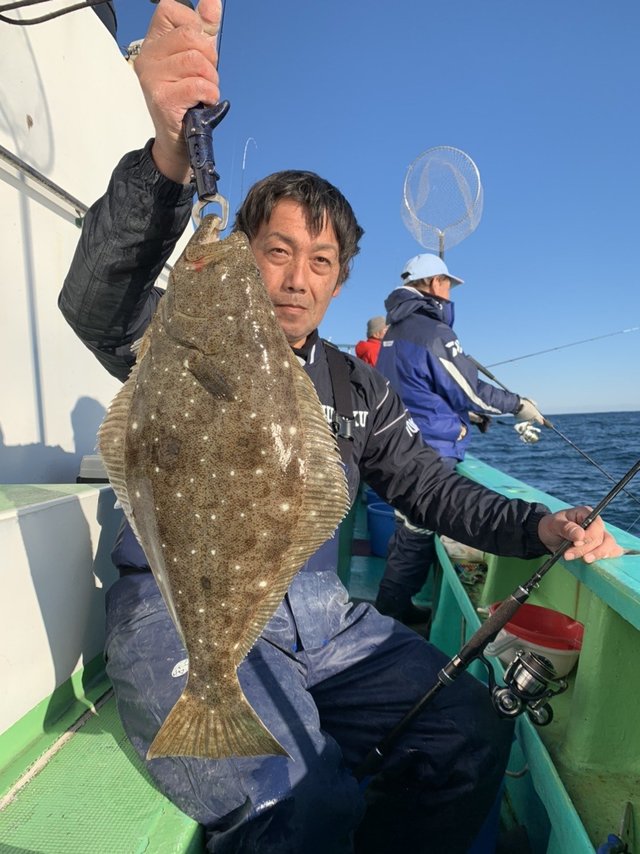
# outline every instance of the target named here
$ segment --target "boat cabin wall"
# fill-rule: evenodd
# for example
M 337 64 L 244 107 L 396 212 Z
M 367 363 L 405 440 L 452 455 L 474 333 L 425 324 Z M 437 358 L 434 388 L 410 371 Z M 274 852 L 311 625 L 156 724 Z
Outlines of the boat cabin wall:
M 116 41 L 90 7 L 35 26 L 19 27 L 0 22 L 3 72 L 0 76 L 0 144 L 7 154 L 0 153 L 0 251 L 3 274 L 3 303 L 0 360 L 2 367 L 2 409 L 0 413 L 0 483 L 74 483 L 82 455 L 94 453 L 96 430 L 118 386 L 77 339 L 58 311 L 57 298 L 79 238 L 78 210 L 25 172 L 15 161 L 21 161 L 88 207 L 105 191 L 113 167 L 126 151 L 142 147 L 154 133 L 133 68 L 125 59 Z M 62 0 L 50 0 L 46 12 L 69 5 Z M 35 17 L 32 9 L 11 12 L 11 16 Z

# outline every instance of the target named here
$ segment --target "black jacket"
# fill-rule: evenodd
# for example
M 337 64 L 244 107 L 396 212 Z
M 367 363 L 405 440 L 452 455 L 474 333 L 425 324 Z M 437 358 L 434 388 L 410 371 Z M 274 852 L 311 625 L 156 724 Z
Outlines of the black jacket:
M 162 292 L 153 285 L 189 220 L 193 191 L 161 176 L 154 167 L 149 144 L 144 149 L 127 154 L 114 170 L 107 192 L 87 213 L 78 247 L 59 299 L 59 306 L 73 329 L 111 374 L 124 381 L 134 361 L 130 345 L 140 337 L 150 319 Z M 364 480 L 380 495 L 403 512 L 419 527 L 432 529 L 492 553 L 525 557 L 539 556 L 547 551 L 537 536 L 538 520 L 548 511 L 544 506 L 505 498 L 444 468 L 436 451 L 425 445 L 401 402 L 382 375 L 358 359 L 347 356 L 355 421 L 352 459 Z M 324 346 L 320 340 L 311 350 L 306 367 L 328 416 L 333 412 L 334 399 Z

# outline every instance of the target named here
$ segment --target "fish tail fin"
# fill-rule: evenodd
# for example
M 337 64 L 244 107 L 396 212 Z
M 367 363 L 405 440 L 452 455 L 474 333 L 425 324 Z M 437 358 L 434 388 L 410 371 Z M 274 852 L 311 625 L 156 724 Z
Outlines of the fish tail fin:
M 278 755 L 289 756 L 287 752 L 269 732 L 241 694 L 223 708 L 210 706 L 187 688 L 169 714 L 156 735 L 147 752 L 147 759 L 169 756 L 191 756 L 203 758 L 220 759 L 237 756 Z

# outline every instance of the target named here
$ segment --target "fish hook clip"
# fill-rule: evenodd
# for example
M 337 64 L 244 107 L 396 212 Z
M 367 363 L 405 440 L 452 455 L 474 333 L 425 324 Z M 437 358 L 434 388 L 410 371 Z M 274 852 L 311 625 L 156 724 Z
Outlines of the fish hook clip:
M 193 209 L 193 218 L 197 226 L 201 224 L 203 208 L 207 205 L 214 202 L 220 205 L 221 211 L 219 231 L 227 227 L 229 208 L 227 199 L 218 192 L 217 183 L 220 177 L 216 171 L 213 148 L 213 130 L 223 120 L 231 105 L 227 99 L 213 106 L 205 106 L 201 104 L 188 110 L 183 121 L 183 131 L 187 146 L 198 198 Z

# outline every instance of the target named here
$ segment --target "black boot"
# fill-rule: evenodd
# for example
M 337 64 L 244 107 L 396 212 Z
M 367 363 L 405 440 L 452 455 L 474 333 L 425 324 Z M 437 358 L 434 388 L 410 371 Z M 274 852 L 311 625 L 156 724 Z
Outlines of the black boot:
M 405 609 L 401 621 L 408 626 L 420 625 L 421 626 L 430 624 L 432 617 L 432 612 L 430 607 L 419 607 L 410 602 L 409 606 Z
M 409 596 L 400 594 L 392 594 L 388 590 L 380 589 L 375 602 L 375 606 L 379 613 L 392 617 L 407 625 L 425 625 L 430 623 L 431 619 L 431 609 L 427 608 L 420 608 L 414 605 Z

